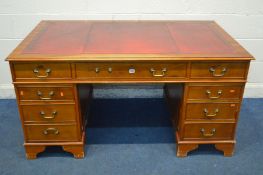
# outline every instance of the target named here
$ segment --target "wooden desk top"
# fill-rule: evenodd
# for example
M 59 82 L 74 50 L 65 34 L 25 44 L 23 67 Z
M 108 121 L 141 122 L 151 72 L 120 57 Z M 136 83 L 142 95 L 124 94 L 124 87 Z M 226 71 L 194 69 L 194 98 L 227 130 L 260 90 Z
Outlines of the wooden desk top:
M 249 60 L 254 58 L 232 38 L 221 28 L 214 21 L 121 21 L 42 21 L 27 37 L 9 56 L 6 60 L 13 61 L 21 61 L 34 60 L 39 61 L 68 60 L 72 61 L 79 60 L 136 60 L 153 60 L 157 59 L 170 60 L 214 60 L 219 59 L 228 60 Z

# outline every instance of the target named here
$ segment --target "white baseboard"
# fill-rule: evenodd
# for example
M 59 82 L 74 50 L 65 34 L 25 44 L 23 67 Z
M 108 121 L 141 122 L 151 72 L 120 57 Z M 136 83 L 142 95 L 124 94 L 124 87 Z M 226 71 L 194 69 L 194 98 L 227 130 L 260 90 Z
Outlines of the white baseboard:
M 124 86 L 119 86 L 111 85 L 109 86 L 95 86 L 93 94 L 94 98 L 162 98 L 163 96 L 163 92 L 162 85 L 154 85 L 150 86 L 138 85 L 139 87 L 133 85 L 131 86 L 128 85 Z M 245 90 L 244 97 L 245 98 L 263 98 L 263 83 L 247 83 Z M 14 89 L 12 84 L 0 84 L 0 99 L 13 99 L 15 98 L 15 94 Z
M 263 83 L 247 83 L 245 88 L 244 97 L 245 98 L 263 98 Z
M 0 84 L 0 99 L 14 99 L 15 97 L 15 93 L 14 88 L 12 84 Z

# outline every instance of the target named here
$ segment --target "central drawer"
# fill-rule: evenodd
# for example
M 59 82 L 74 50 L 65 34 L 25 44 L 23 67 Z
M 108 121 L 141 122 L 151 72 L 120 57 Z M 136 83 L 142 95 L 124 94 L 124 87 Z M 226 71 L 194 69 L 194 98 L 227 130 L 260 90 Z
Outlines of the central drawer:
M 130 79 L 134 78 L 147 79 L 163 79 L 182 78 L 186 78 L 187 67 L 187 63 L 183 62 L 161 63 L 144 63 L 146 62 L 138 63 L 97 63 L 91 62 L 93 63 L 76 63 L 76 79 L 83 79 L 87 78 L 92 79 L 92 78 L 96 79 L 101 78 L 99 79 L 108 78 L 125 78 Z

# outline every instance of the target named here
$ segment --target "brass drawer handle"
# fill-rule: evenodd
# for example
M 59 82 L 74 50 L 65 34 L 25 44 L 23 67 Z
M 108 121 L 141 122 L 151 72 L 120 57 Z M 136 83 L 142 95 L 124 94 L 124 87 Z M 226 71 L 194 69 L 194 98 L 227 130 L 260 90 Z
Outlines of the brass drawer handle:
M 153 68 L 151 68 L 150 71 L 152 74 L 152 76 L 157 77 L 164 77 L 166 72 L 168 71 L 166 70 L 168 69 L 164 68 L 160 71 L 163 73 L 159 74 L 155 73 L 158 72 Z
M 40 111 L 40 115 L 45 119 L 54 119 L 57 114 L 57 111 L 53 111 L 51 115 L 52 116 L 45 116 L 45 112 L 44 111 Z
M 43 97 L 43 95 L 41 91 L 38 91 L 37 94 L 41 100 L 51 100 L 53 95 L 54 95 L 54 91 L 50 91 L 48 95 L 50 96 L 48 97 Z
M 100 68 L 96 67 L 95 69 L 95 73 L 99 73 L 100 72 Z M 110 66 L 108 69 L 108 73 L 112 73 L 112 68 Z
M 217 129 L 213 128 L 210 133 L 205 133 L 205 129 L 203 128 L 201 128 L 200 131 L 202 135 L 202 136 L 207 137 L 211 137 L 215 135 L 216 131 L 216 130 Z
M 96 74 L 97 73 L 101 72 L 100 71 L 100 70 L 97 66 L 95 69 Z
M 206 90 L 206 94 L 207 94 L 209 99 L 217 99 L 221 97 L 223 91 L 222 90 L 218 90 L 217 93 L 219 95 L 215 96 L 211 96 L 211 91 L 210 90 Z
M 108 69 L 109 74 L 110 73 L 112 73 L 112 68 L 110 66 Z
M 212 76 L 216 77 L 220 77 L 224 76 L 227 71 L 227 68 L 223 67 L 221 70 L 221 73 L 220 74 L 216 74 L 216 68 L 214 67 L 210 67 L 209 70 L 212 74 Z
M 55 134 L 53 135 L 58 135 L 59 134 L 59 130 L 55 128 L 48 128 L 44 130 L 43 133 L 44 135 Z
M 47 74 L 43 75 L 39 75 L 39 68 L 43 66 L 40 66 L 36 68 L 32 71 L 35 73 L 35 74 L 37 78 L 47 78 L 51 72 L 51 69 L 49 68 L 46 69 L 45 72 Z
M 209 118 L 210 117 L 215 117 L 219 111 L 219 110 L 217 107 L 214 111 L 214 113 L 210 113 L 209 115 L 209 113 L 207 109 L 208 108 L 204 108 L 204 112 L 205 116 Z

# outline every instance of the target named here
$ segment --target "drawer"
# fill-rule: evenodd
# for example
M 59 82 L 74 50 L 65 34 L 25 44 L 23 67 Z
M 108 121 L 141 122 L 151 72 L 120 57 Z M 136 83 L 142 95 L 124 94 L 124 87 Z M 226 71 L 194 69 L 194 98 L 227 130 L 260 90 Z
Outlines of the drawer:
M 46 87 L 36 86 L 29 87 L 31 86 L 19 86 L 18 85 L 17 90 L 19 97 L 20 100 L 38 100 L 42 101 L 59 100 L 74 100 L 74 95 L 73 88 L 69 86 L 62 87 L 58 87 L 54 86 L 55 87 L 50 86 Z
M 188 103 L 186 106 L 186 120 L 210 120 L 208 121 L 217 120 L 235 120 L 239 109 L 239 104 L 237 103 Z
M 187 96 L 188 100 L 210 100 L 214 101 L 223 100 L 229 99 L 227 100 L 236 100 L 241 99 L 243 92 L 243 86 L 223 86 L 221 83 L 220 85 L 216 85 L 206 86 L 208 85 L 201 86 L 203 85 L 197 86 L 189 86 L 189 88 Z
M 183 139 L 220 139 L 224 140 L 225 139 L 233 139 L 235 128 L 235 123 L 201 123 L 197 124 L 185 124 L 184 129 Z
M 162 79 L 181 78 L 185 78 L 186 76 L 187 67 L 187 63 L 175 62 L 177 63 L 76 63 L 76 76 L 78 79 L 93 78 L 125 78 L 130 79 L 134 78 L 147 79 L 156 79 L 160 78 Z
M 26 135 L 26 139 L 28 142 L 41 141 L 49 142 L 52 141 L 77 141 L 79 140 L 79 136 L 76 125 L 74 124 L 54 125 L 35 125 L 31 124 L 29 125 L 25 125 L 24 127 Z
M 76 120 L 76 116 L 75 105 L 73 104 L 47 104 L 43 105 L 22 105 L 20 106 L 22 113 L 22 117 L 23 115 L 24 122 L 75 122 Z
M 15 63 L 14 65 L 13 63 L 14 75 L 15 81 L 33 81 L 50 80 L 55 79 L 53 80 L 64 79 L 71 79 L 72 75 L 71 74 L 71 67 L 69 63 Z
M 215 79 L 218 78 L 223 79 L 227 78 L 240 79 L 246 79 L 247 71 L 249 64 L 248 62 L 207 62 L 203 63 L 197 62 L 193 62 L 191 65 L 190 78 L 211 78 Z

